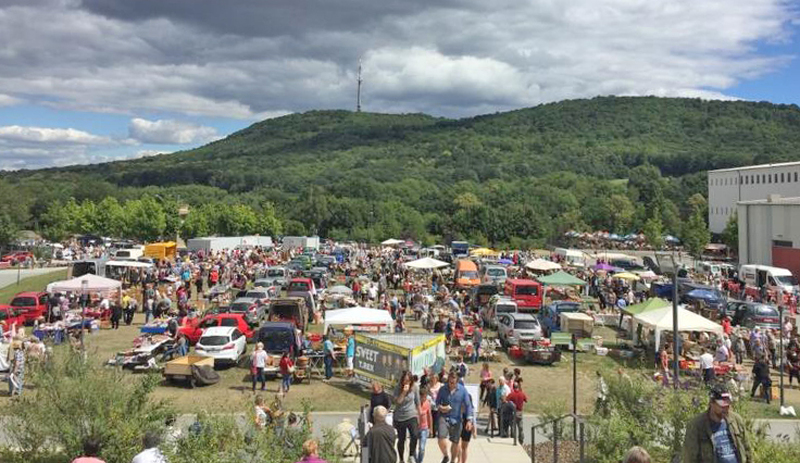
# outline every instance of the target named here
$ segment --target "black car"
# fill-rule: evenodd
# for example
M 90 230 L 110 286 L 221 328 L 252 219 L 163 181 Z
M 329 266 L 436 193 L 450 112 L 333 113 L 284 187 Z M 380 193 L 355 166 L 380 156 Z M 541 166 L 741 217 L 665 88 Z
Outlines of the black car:
M 735 326 L 743 326 L 751 329 L 757 326 L 762 328 L 775 329 L 780 329 L 780 317 L 778 311 L 775 307 L 765 304 L 753 302 L 739 301 L 728 301 L 725 311 L 725 314 L 731 318 L 731 324 Z

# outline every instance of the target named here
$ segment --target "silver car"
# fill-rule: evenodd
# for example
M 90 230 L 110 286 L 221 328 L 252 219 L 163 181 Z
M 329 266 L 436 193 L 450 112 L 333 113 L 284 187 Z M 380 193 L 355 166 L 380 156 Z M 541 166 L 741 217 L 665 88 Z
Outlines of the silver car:
M 541 339 L 543 335 L 542 329 L 538 319 L 531 314 L 527 313 L 508 313 L 506 314 L 498 314 L 497 318 L 498 322 L 498 338 L 503 345 L 518 345 L 522 342 L 532 341 Z

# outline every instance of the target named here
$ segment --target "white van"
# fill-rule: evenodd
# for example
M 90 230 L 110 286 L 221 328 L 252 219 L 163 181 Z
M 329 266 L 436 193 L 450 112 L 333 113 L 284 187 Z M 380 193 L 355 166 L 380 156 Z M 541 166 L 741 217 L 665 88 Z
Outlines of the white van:
M 702 274 L 709 275 L 716 277 L 721 276 L 721 266 L 716 263 L 705 261 L 698 261 L 695 267 L 695 271 Z
M 762 265 L 755 265 L 749 264 L 747 265 L 741 265 L 739 274 L 741 279 L 745 282 L 745 286 L 755 288 L 760 288 L 765 284 L 768 289 L 779 293 L 785 291 L 791 293 L 798 289 L 798 281 L 788 269 Z
M 573 249 L 559 248 L 555 248 L 554 254 L 560 258 L 560 260 L 570 266 L 577 267 L 584 267 L 586 264 L 586 254 L 582 251 Z
M 139 245 L 132 245 L 132 246 L 125 248 L 118 249 L 114 252 L 113 257 L 114 260 L 136 260 L 144 256 L 144 247 Z

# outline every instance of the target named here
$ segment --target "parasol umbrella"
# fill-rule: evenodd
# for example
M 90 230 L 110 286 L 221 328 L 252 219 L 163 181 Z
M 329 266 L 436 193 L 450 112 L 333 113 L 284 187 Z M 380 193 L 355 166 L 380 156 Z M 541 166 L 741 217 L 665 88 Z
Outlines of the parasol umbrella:
M 555 262 L 543 259 L 534 259 L 526 264 L 526 268 L 533 270 L 540 271 L 558 270 L 561 269 L 561 265 Z
M 640 278 L 638 275 L 628 272 L 620 272 L 622 273 L 617 273 L 613 275 L 613 278 L 617 278 L 627 280 L 640 280 Z
M 499 252 L 483 247 L 485 248 L 477 248 L 470 251 L 470 255 L 482 257 L 495 257 L 499 255 Z
M 654 279 L 658 277 L 656 273 L 651 270 L 649 270 L 639 273 L 639 276 L 643 279 Z
M 498 264 L 509 265 L 513 264 L 513 261 L 509 259 L 502 259 L 498 260 Z
M 405 266 L 410 268 L 417 269 L 433 269 L 437 268 L 446 267 L 450 265 L 446 262 L 444 262 L 433 258 L 427 257 L 425 258 L 419 259 L 406 263 L 405 262 Z
M 403 242 L 405 241 L 401 240 L 391 238 L 381 242 L 381 245 L 388 246 L 393 246 L 401 244 L 405 243 Z
M 595 271 L 596 270 L 601 270 L 608 271 L 613 270 L 617 267 L 615 267 L 607 263 L 601 263 L 594 266 Z

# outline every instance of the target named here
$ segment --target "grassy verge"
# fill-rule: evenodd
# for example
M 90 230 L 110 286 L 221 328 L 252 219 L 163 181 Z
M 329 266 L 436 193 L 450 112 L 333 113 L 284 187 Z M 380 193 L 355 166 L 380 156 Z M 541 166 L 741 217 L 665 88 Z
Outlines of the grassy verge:
M 28 291 L 43 291 L 48 284 L 53 282 L 66 279 L 68 270 L 64 269 L 40 275 L 25 278 L 21 280 L 19 284 L 12 284 L 0 289 L 0 304 L 8 304 L 16 293 Z

